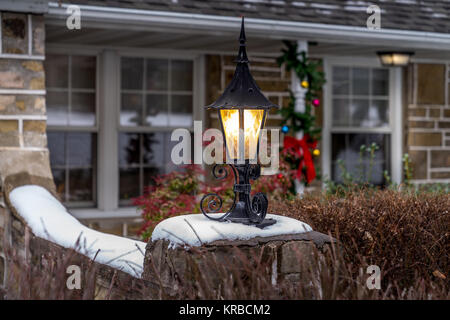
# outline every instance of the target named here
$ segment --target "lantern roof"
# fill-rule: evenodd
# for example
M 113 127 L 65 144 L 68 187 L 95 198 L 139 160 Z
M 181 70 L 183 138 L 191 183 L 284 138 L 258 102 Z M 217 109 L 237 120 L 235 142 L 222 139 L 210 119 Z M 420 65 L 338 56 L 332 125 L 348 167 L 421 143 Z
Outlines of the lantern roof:
M 231 81 L 221 96 L 213 103 L 205 107 L 207 109 L 263 109 L 279 108 L 279 106 L 271 102 L 263 95 L 251 74 L 248 66 L 249 62 L 246 51 L 246 41 L 244 23 L 244 17 L 242 17 L 241 30 L 239 40 L 240 45 L 238 55 L 236 61 L 237 65 L 233 77 Z

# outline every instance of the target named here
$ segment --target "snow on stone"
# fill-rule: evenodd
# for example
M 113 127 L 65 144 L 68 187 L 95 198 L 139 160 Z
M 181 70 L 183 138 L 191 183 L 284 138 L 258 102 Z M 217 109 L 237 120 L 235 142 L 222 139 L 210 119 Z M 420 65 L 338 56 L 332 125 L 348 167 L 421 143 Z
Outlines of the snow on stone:
M 199 246 L 219 240 L 247 240 L 254 237 L 267 237 L 286 234 L 297 234 L 312 231 L 312 229 L 309 225 L 297 220 L 287 217 L 271 214 L 267 214 L 266 218 L 276 219 L 277 223 L 263 229 L 238 223 L 213 221 L 209 219 L 202 214 L 191 214 L 174 217 L 164 220 L 157 225 L 152 234 L 151 240 L 154 241 L 162 239 L 170 241 L 170 247 L 174 248 L 178 246 Z M 212 217 L 219 216 L 223 214 L 211 214 Z
M 66 248 L 72 248 L 79 252 L 100 263 L 105 264 L 128 273 L 133 276 L 140 277 L 142 273 L 145 249 L 146 243 L 126 238 L 99 232 L 82 225 L 78 220 L 68 213 L 65 207 L 52 195 L 45 189 L 39 186 L 31 185 L 26 185 L 14 189 L 10 194 L 10 201 L 19 214 L 26 222 L 36 236 L 55 243 Z

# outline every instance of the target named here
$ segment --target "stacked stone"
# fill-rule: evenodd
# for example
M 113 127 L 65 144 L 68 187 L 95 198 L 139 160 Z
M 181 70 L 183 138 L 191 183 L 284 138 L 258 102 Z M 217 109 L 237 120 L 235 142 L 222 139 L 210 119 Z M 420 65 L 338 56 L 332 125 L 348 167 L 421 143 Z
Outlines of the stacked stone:
M 407 129 L 407 149 L 411 158 L 413 167 L 413 180 L 418 183 L 445 182 L 450 182 L 450 100 L 449 65 L 445 64 L 429 63 L 418 63 L 410 66 L 408 70 L 408 80 L 407 119 L 406 123 Z
M 52 177 L 49 165 L 46 134 L 45 87 L 45 74 L 43 64 L 45 57 L 45 28 L 43 15 L 25 13 L 1 12 L 0 19 L 1 32 L 0 47 L 0 177 L 2 181 L 9 175 L 24 171 L 44 177 Z

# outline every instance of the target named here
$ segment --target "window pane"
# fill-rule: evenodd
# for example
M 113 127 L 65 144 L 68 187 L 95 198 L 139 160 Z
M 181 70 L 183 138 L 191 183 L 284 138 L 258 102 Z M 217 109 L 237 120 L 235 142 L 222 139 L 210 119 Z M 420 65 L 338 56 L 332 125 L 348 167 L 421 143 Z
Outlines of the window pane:
M 122 94 L 121 104 L 120 121 L 121 126 L 137 126 L 142 125 L 142 104 L 143 96 L 140 94 Z
M 65 192 L 66 188 L 65 189 L 66 184 L 66 180 L 65 175 L 66 171 L 63 169 L 53 169 L 52 167 L 52 171 L 54 182 L 55 182 L 56 190 L 62 202 L 68 201 L 67 200 L 65 196 Z
M 50 163 L 52 167 L 60 167 L 65 165 L 65 134 L 61 132 L 47 132 L 48 147 L 50 155 Z
M 55 125 L 59 125 L 63 126 L 68 124 L 68 92 L 58 92 L 48 91 L 46 96 L 47 108 L 47 126 Z
M 347 99 L 333 99 L 333 125 L 338 126 L 347 126 L 350 124 L 349 119 L 349 100 Z
M 90 56 L 72 56 L 72 88 L 90 88 L 94 89 L 96 86 L 96 57 Z
M 368 112 L 369 106 L 369 100 L 367 99 L 354 99 L 352 102 L 350 109 L 351 115 L 351 125 L 353 126 L 362 127 L 360 126 L 365 127 L 369 126 Z
M 121 85 L 122 89 L 130 89 L 143 90 L 143 58 L 121 58 Z
M 164 145 L 165 147 L 164 138 L 164 133 L 157 132 L 153 133 L 145 134 L 142 135 L 143 141 L 143 164 L 150 164 L 162 166 L 165 162 L 165 154 Z
M 168 60 L 152 59 L 147 59 L 147 75 L 146 84 L 148 90 L 168 90 Z
M 352 77 L 353 91 L 353 95 L 368 95 L 369 93 L 369 69 L 367 68 L 352 68 Z
M 45 66 L 46 88 L 68 88 L 68 55 L 56 55 L 50 54 L 46 56 Z
M 389 125 L 388 118 L 389 120 L 388 110 L 389 112 L 388 104 L 389 100 L 373 100 L 371 104 L 369 112 L 370 124 L 371 127 L 380 127 L 387 126 Z
M 91 169 L 69 169 L 69 202 L 82 201 L 93 201 L 93 175 Z
M 388 76 L 389 74 L 387 69 L 373 69 L 372 72 L 372 95 L 380 95 L 387 96 L 388 94 L 388 88 L 389 78 Z
M 185 91 L 192 91 L 193 69 L 193 65 L 192 61 L 174 60 L 171 63 L 171 79 L 172 81 L 171 86 L 171 90 L 176 91 L 174 90 Z
M 146 123 L 144 124 L 155 127 L 168 126 L 168 99 L 167 95 L 155 94 L 148 94 L 146 97 Z
M 119 133 L 119 164 L 121 167 L 140 163 L 140 139 L 139 134 L 131 133 Z
M 334 181 L 338 182 L 342 182 L 342 171 L 338 164 L 339 159 L 343 161 L 347 172 L 353 175 L 356 180 L 363 181 L 369 181 L 376 185 L 381 185 L 385 183 L 383 173 L 385 169 L 389 171 L 390 165 L 390 135 L 386 134 L 332 134 L 332 176 Z M 367 146 L 375 142 L 380 147 L 374 154 L 374 158 L 371 162 L 369 153 L 363 152 L 362 162 L 360 159 L 360 148 L 363 144 Z
M 192 117 L 193 113 L 192 102 L 192 95 L 172 95 L 171 111 L 171 115 L 169 119 L 170 125 L 174 127 L 192 127 Z
M 350 82 L 349 77 L 349 73 L 350 69 L 347 67 L 333 67 L 333 94 L 349 94 L 349 84 Z
M 120 200 L 128 200 L 132 198 L 140 195 L 140 191 L 139 168 L 127 168 L 125 169 L 121 168 L 119 173 L 120 177 L 119 196 Z
M 96 121 L 95 120 L 95 93 L 76 93 L 72 92 L 72 103 L 70 117 L 69 119 L 70 125 L 81 126 L 94 126 Z
M 152 167 L 147 167 L 143 169 L 144 178 L 143 176 L 144 185 L 144 189 L 145 188 L 149 186 L 154 185 L 154 177 L 156 177 L 156 176 L 164 173 L 160 168 Z
M 346 161 L 346 156 L 345 152 L 346 144 L 346 135 L 344 134 L 333 134 L 332 137 L 332 160 L 335 161 L 339 159 L 343 160 L 341 161 Z
M 67 163 L 69 167 L 93 167 L 93 150 L 95 150 L 94 146 L 96 145 L 95 140 L 96 135 L 91 133 L 71 133 L 66 133 L 67 137 L 66 141 L 67 145 L 67 150 L 68 156 Z

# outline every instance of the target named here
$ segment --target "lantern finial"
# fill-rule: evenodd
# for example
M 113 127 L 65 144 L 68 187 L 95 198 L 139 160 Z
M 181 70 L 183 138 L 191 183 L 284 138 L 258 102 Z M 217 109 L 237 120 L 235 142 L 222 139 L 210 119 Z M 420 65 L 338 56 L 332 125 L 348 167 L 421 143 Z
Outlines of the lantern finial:
M 240 45 L 237 60 L 236 62 L 241 63 L 249 63 L 246 51 L 246 41 L 245 32 L 244 19 L 244 15 L 242 18 L 241 26 L 241 30 L 239 40 Z

